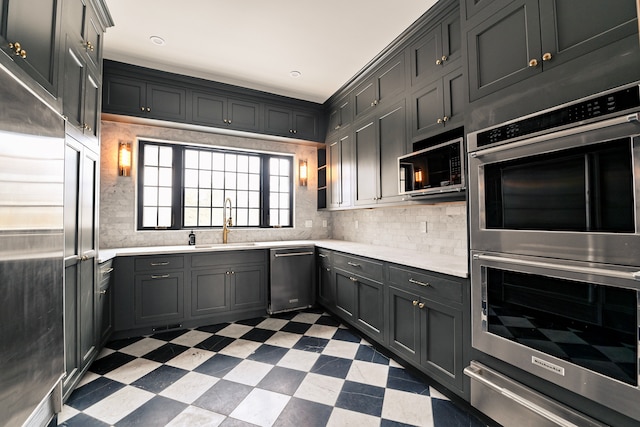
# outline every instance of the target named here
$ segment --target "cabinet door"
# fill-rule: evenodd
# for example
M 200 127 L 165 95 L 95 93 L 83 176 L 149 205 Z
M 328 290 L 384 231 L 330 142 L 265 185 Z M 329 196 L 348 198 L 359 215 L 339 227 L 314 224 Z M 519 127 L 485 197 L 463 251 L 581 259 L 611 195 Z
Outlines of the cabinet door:
M 184 122 L 186 119 L 186 90 L 177 88 L 153 84 L 147 84 L 146 92 L 147 96 L 146 105 L 146 110 L 150 117 L 161 119 L 180 121 Z
M 411 361 L 419 363 L 420 359 L 420 312 L 417 306 L 419 298 L 414 294 L 390 286 L 388 299 L 389 303 L 389 346 L 397 352 Z
M 198 92 L 192 92 L 192 119 L 194 123 L 199 124 L 221 127 L 226 125 L 228 120 L 227 115 L 227 99 L 224 97 Z
M 298 111 L 294 111 L 293 116 L 293 132 L 295 137 L 302 139 L 313 140 L 317 140 L 319 132 L 317 118 L 315 114 Z
M 293 112 L 289 109 L 266 105 L 265 110 L 265 131 L 271 134 L 285 136 L 291 136 L 293 131 L 292 120 L 292 116 Z
M 231 310 L 238 310 L 256 308 L 266 308 L 266 292 L 265 269 L 264 265 L 257 265 L 255 266 L 233 266 L 230 271 L 231 287 Z
M 228 114 L 228 123 L 232 128 L 247 131 L 260 131 L 260 123 L 259 119 L 260 105 L 257 103 L 241 100 L 229 99 L 227 108 Z
M 461 57 L 462 47 L 462 34 L 460 16 L 459 10 L 457 8 L 455 11 L 444 19 L 441 25 L 442 29 L 442 54 L 443 56 L 441 66 L 445 71 Z
M 63 113 L 68 119 L 69 123 L 77 128 L 81 129 L 84 122 L 83 112 L 84 108 L 85 63 L 82 61 L 80 53 L 73 47 L 74 43 L 68 34 L 65 40 L 65 49 L 63 57 L 64 63 Z
M 351 320 L 353 319 L 355 312 L 355 279 L 350 276 L 348 272 L 338 269 L 334 269 L 335 285 L 335 305 L 338 312 L 344 319 Z
M 52 94 L 57 95 L 57 43 L 58 31 L 57 20 L 59 16 L 59 8 L 60 2 L 56 0 L 4 0 L 0 5 L 4 6 L 0 18 L 0 44 L 5 52 L 39 84 Z
M 399 186 L 399 171 L 397 158 L 407 153 L 406 122 L 405 107 L 404 100 L 378 119 L 380 152 L 379 156 L 380 168 L 380 185 L 379 196 L 381 202 L 392 201 L 395 196 L 398 196 Z
M 373 78 L 370 79 L 360 84 L 354 91 L 354 96 L 355 116 L 357 117 L 362 116 L 374 108 L 377 104 L 377 95 L 376 86 Z
M 113 76 L 109 76 L 104 83 L 103 91 L 104 101 L 104 111 L 117 114 L 127 114 L 139 116 L 146 114 L 146 84 L 142 81 L 120 77 Z
M 382 283 L 364 278 L 358 278 L 354 282 L 356 289 L 356 324 L 371 337 L 382 343 L 385 341 L 384 320 L 384 291 Z
M 155 274 L 141 275 L 136 275 L 134 284 L 135 290 L 135 323 L 139 325 L 151 325 L 164 326 L 171 322 L 181 321 L 184 317 L 184 305 L 183 301 L 184 289 L 183 272 L 177 272 L 159 273 Z
M 528 66 L 531 60 L 540 61 L 541 56 L 540 35 L 540 26 L 537 0 L 516 0 L 497 13 L 470 30 L 467 34 L 469 85 L 470 97 L 472 101 L 529 77 L 541 71 L 541 64 L 534 66 Z
M 194 316 L 211 315 L 229 310 L 231 298 L 229 281 L 227 279 L 228 273 L 228 269 L 213 269 L 211 270 L 193 271 L 191 279 L 191 314 Z
M 451 129 L 462 125 L 463 119 L 465 100 L 465 82 L 462 67 L 460 67 L 443 77 L 443 96 L 444 108 L 443 125 Z
M 399 94 L 404 91 L 406 84 L 406 79 L 405 60 L 404 51 L 391 59 L 376 71 L 375 78 L 377 95 L 376 104 L 379 104 L 392 99 L 394 96 Z
M 99 133 L 100 120 L 101 102 L 101 90 L 98 77 L 88 70 L 85 81 L 84 100 L 84 113 L 83 128 L 84 134 L 89 136 L 96 140 L 97 140 Z
M 351 151 L 351 140 L 350 135 L 345 135 L 340 137 L 329 145 L 330 177 L 329 208 L 337 208 L 350 206 L 351 189 L 351 176 L 350 171 Z
M 442 53 L 442 30 L 440 25 L 438 25 L 423 36 L 415 43 L 410 48 L 411 58 L 412 86 L 425 80 L 429 81 L 441 73 L 443 51 Z
M 412 97 L 412 136 L 415 138 L 427 134 L 438 131 L 442 129 L 443 107 L 444 100 L 442 80 L 440 79 L 426 86 Z
M 588 54 L 597 49 L 612 43 L 623 38 L 637 33 L 637 11 L 633 1 L 625 1 L 609 2 L 598 0 L 540 0 L 540 12 L 543 55 L 548 54 L 549 59 L 544 61 L 544 69 L 548 69 L 580 56 Z
M 354 205 L 366 205 L 375 204 L 379 196 L 378 191 L 379 186 L 378 179 L 379 160 L 378 147 L 378 139 L 375 121 L 370 121 L 355 131 L 355 174 L 356 180 L 355 191 L 356 189 Z
M 483 9 L 489 4 L 490 4 L 496 0 L 463 0 L 466 7 L 466 15 L 467 19 L 471 17 Z M 506 0 L 507 3 L 512 0 Z M 505 0 L 500 1 L 505 2 Z
M 92 8 L 88 8 L 85 21 L 85 42 L 87 59 L 92 68 L 98 72 L 101 72 L 102 50 L 102 42 L 103 30 L 98 21 L 96 14 Z
M 450 384 L 461 390 L 463 386 L 462 382 L 463 378 L 463 343 L 462 312 L 457 309 L 428 300 L 423 299 L 424 307 L 420 309 L 421 313 L 421 339 L 422 343 L 421 364 L 430 374 L 445 384 Z
M 329 255 L 327 254 L 319 253 L 318 256 L 317 266 L 318 300 L 324 305 L 329 308 L 333 308 L 335 306 L 335 302 L 333 280 L 332 269 L 330 264 L 327 260 Z
M 347 96 L 338 101 L 331 109 L 328 120 L 328 133 L 333 132 L 339 130 L 350 123 L 352 119 L 352 110 L 353 106 L 350 99 L 350 95 Z
M 100 286 L 98 294 L 97 303 L 96 323 L 99 329 L 98 338 L 98 344 L 103 345 L 109 338 L 113 330 L 113 315 L 112 311 L 113 299 L 113 294 L 109 279 L 106 279 Z

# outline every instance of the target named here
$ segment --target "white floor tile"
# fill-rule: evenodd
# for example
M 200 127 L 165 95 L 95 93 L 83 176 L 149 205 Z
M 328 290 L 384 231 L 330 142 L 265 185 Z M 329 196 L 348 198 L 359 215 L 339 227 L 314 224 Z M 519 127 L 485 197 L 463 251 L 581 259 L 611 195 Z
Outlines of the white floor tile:
M 219 353 L 240 358 L 245 358 L 254 353 L 256 349 L 263 344 L 258 342 L 248 340 L 238 339 L 236 340 L 219 351 Z
M 379 427 L 380 423 L 380 419 L 377 417 L 340 408 L 334 408 L 327 423 L 327 427 Z
M 154 394 L 131 386 L 126 386 L 106 398 L 91 406 L 84 411 L 86 414 L 104 422 L 110 425 L 114 424 L 141 406 L 155 396 Z
M 171 341 L 172 343 L 185 346 L 192 347 L 200 343 L 206 339 L 212 336 L 213 334 L 206 332 L 195 330 L 191 330 Z
M 347 380 L 366 384 L 381 387 L 386 387 L 389 367 L 386 365 L 379 364 L 356 360 L 355 359 L 352 363 L 346 378 Z
M 298 342 L 302 335 L 286 332 L 278 331 L 265 342 L 267 344 L 287 348 L 291 348 Z
M 133 360 L 122 366 L 104 375 L 105 377 L 126 384 L 130 384 L 135 381 L 154 370 L 162 365 L 161 363 L 145 359 L 139 358 Z
M 292 349 L 287 352 L 279 361 L 276 366 L 279 366 L 302 371 L 309 372 L 318 359 L 321 354 L 300 350 Z
M 116 352 L 115 350 L 111 349 L 105 347 L 101 350 L 96 359 L 97 360 L 109 355 Z
M 226 375 L 224 377 L 225 380 L 231 381 L 251 386 L 256 386 L 268 373 L 273 367 L 273 365 L 249 360 L 245 360 L 241 362 Z
M 256 326 L 258 328 L 277 331 L 279 330 L 286 325 L 289 321 L 284 319 L 272 318 L 268 318 Z
M 230 325 L 217 332 L 216 335 L 219 335 L 234 338 L 238 338 L 253 329 L 252 327 L 246 325 L 238 324 L 230 324 Z
M 159 393 L 162 396 L 170 398 L 184 403 L 191 404 L 216 383 L 219 379 L 211 376 L 193 372 L 189 372 L 177 381 Z
M 358 349 L 360 345 L 356 343 L 344 341 L 336 340 L 331 340 L 325 347 L 321 354 L 327 355 L 345 358 L 353 359 L 357 353 Z
M 383 403 L 382 414 L 383 418 L 407 424 L 418 426 L 433 427 L 433 420 L 431 406 L 431 398 L 427 396 L 390 389 L 386 389 Z
M 77 410 L 70 406 L 66 405 L 64 405 L 61 412 L 58 415 L 58 419 L 57 417 L 58 424 L 62 424 L 63 423 L 69 419 L 80 413 L 81 412 Z
M 304 335 L 316 337 L 326 339 L 331 339 L 337 331 L 337 327 L 322 325 L 312 325 L 304 334 Z
M 206 361 L 215 355 L 217 353 L 206 350 L 194 348 L 190 348 L 190 349 L 184 352 L 165 363 L 167 365 L 187 370 L 192 370 L 199 366 Z
M 79 388 L 101 377 L 101 375 L 96 374 L 90 371 L 87 371 L 83 377 L 81 379 L 76 386 L 76 388 Z
M 293 317 L 292 321 L 304 323 L 314 324 L 321 316 L 321 314 L 311 313 L 306 313 L 302 312 Z
M 156 339 L 147 337 L 121 349 L 119 351 L 123 353 L 138 357 L 140 357 L 160 347 L 166 343 L 166 341 Z
M 256 388 L 252 390 L 249 394 L 236 408 L 230 415 L 230 417 L 265 427 L 269 427 L 275 422 L 282 411 L 289 401 L 290 397 L 282 394 Z
M 196 407 L 191 406 L 187 408 L 169 423 L 164 427 L 194 427 L 198 426 L 215 427 L 219 426 L 226 418 L 226 416 L 209 411 Z
M 331 406 L 335 404 L 344 383 L 344 380 L 317 374 L 309 373 L 302 382 L 294 394 L 295 397 L 320 403 Z

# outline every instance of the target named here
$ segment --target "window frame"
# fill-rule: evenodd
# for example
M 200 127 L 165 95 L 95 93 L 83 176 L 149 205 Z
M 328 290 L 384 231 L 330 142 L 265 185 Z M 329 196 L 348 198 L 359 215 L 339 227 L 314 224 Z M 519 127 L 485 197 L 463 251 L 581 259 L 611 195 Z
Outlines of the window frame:
M 149 138 L 141 138 L 137 140 L 136 185 L 136 231 L 149 231 L 205 229 L 221 229 L 223 225 L 189 226 L 184 226 L 185 178 L 185 150 L 194 150 L 255 156 L 260 158 L 260 192 L 259 225 L 237 226 L 234 221 L 234 228 L 251 229 L 294 228 L 293 220 L 295 207 L 294 186 L 295 177 L 294 172 L 295 157 L 293 154 L 268 152 L 229 147 L 203 145 L 157 140 Z M 143 226 L 144 193 L 144 148 L 146 144 L 168 147 L 172 148 L 173 159 L 171 201 L 172 222 L 171 226 L 159 226 L 147 227 Z M 286 159 L 290 161 L 289 176 L 289 225 L 269 225 L 270 215 L 270 170 L 269 166 L 271 158 Z

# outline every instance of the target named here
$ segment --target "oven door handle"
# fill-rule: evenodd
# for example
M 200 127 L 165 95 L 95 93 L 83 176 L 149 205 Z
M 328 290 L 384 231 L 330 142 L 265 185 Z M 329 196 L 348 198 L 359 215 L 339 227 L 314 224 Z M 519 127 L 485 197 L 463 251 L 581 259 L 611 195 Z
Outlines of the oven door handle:
M 538 261 L 524 260 L 520 259 L 482 254 L 473 254 L 473 260 L 489 261 L 543 268 L 564 271 L 602 276 L 620 279 L 640 281 L 640 271 L 634 272 L 628 272 L 592 267 L 575 266 L 563 264 L 549 263 Z
M 473 158 L 479 157 L 509 149 L 526 146 L 550 139 L 550 137 L 557 138 L 579 134 L 606 127 L 629 123 L 640 125 L 640 117 L 639 113 L 634 113 L 600 122 L 579 126 L 542 135 L 513 142 L 506 145 L 501 145 L 484 149 L 469 153 L 469 156 Z

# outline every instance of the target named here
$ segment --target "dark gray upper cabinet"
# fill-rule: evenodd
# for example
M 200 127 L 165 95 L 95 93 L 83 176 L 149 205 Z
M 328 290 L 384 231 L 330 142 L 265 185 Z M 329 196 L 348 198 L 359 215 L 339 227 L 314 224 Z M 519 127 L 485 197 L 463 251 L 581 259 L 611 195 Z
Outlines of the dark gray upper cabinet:
M 441 132 L 446 129 L 452 129 L 462 125 L 465 99 L 465 82 L 461 66 L 451 72 L 416 91 L 411 97 L 411 135 L 414 142 Z
M 462 45 L 461 40 L 461 32 L 459 11 L 457 9 L 447 16 L 437 25 L 428 31 L 415 42 L 410 45 L 409 49 L 411 61 L 411 84 L 414 85 L 432 81 L 450 70 L 450 65 L 460 58 Z
M 139 116 L 167 120 L 186 121 L 186 90 L 182 88 L 169 86 L 153 83 L 149 83 L 137 79 L 120 76 L 110 76 L 105 76 L 103 93 L 104 95 L 103 110 L 107 112 L 124 113 Z
M 353 103 L 351 100 L 351 94 L 348 94 L 332 105 L 329 110 L 327 134 L 338 131 L 349 125 L 351 123 L 353 116 Z
M 296 110 L 283 106 L 269 105 L 265 105 L 265 131 L 270 134 L 293 137 L 302 139 L 315 140 L 319 137 L 319 121 L 317 115 L 311 112 Z
M 466 23 L 466 39 L 468 47 L 469 96 L 472 101 L 539 73 L 596 50 L 637 32 L 635 3 L 630 0 L 623 1 L 612 4 L 598 0 L 572 1 L 537 0 L 494 0 Z
M 484 8 L 489 4 L 495 0 L 463 0 L 465 7 L 465 11 L 466 11 L 465 15 L 467 19 L 471 17 L 480 11 Z
M 405 89 L 406 83 L 405 52 L 400 52 L 372 73 L 370 77 L 364 81 L 354 89 L 354 93 L 355 117 L 361 117 L 375 108 L 393 99 L 397 95 L 401 95 Z
M 352 172 L 353 167 L 352 162 L 353 138 L 351 133 L 340 133 L 327 142 L 328 146 L 329 166 L 328 176 L 329 182 L 328 202 L 329 208 L 345 208 L 352 206 Z
M 192 100 L 192 119 L 193 123 L 209 126 L 222 127 L 226 127 L 233 129 L 248 131 L 260 131 L 260 103 L 230 98 L 214 94 L 195 91 L 191 94 Z
M 58 21 L 60 16 L 61 4 L 60 0 L 3 0 L 0 4 L 0 46 L 4 53 L 9 57 L 29 76 L 56 98 L 58 96 L 57 67 L 58 63 L 59 29 Z
M 362 206 L 395 201 L 399 200 L 398 191 L 398 182 L 397 157 L 407 153 L 408 145 L 406 135 L 406 109 L 403 100 L 372 119 L 362 122 L 360 126 L 356 126 L 354 142 L 355 188 L 354 204 Z
M 62 33 L 69 39 L 67 46 L 83 53 L 82 54 L 83 58 L 96 72 L 100 73 L 102 57 L 102 36 L 105 30 L 99 19 L 95 10 L 87 4 L 88 2 L 84 0 L 65 0 L 63 3 L 63 29 Z

